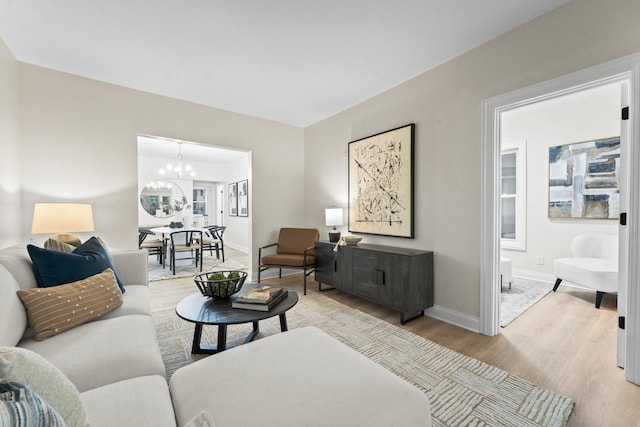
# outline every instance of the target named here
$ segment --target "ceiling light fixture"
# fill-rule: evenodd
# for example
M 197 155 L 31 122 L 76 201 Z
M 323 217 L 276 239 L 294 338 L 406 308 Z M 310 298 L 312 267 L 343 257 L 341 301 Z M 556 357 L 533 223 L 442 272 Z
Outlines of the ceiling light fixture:
M 157 172 L 164 178 L 170 179 L 175 177 L 177 179 L 188 180 L 192 180 L 195 178 L 196 174 L 191 165 L 189 164 L 183 165 L 183 158 L 181 148 L 182 142 L 176 142 L 178 145 L 178 161 L 177 165 L 167 164 L 166 168 L 161 169 Z

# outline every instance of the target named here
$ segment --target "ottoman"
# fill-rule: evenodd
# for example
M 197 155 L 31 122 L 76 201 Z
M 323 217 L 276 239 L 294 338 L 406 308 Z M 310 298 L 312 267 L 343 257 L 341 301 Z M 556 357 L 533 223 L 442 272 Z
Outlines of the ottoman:
M 264 338 L 203 359 L 177 370 L 170 380 L 170 390 L 178 424 L 182 426 L 195 418 L 203 420 L 203 410 L 209 423 L 215 422 L 216 427 L 239 426 L 431 426 L 429 401 L 422 391 L 315 327 L 305 327 Z

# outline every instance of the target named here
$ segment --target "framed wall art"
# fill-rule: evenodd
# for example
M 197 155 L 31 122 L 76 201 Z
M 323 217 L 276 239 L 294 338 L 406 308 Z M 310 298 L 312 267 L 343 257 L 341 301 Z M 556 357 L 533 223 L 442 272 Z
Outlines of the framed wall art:
M 238 182 L 238 216 L 244 217 L 248 217 L 248 180 L 245 180 Z
M 414 206 L 413 196 L 414 182 L 414 145 L 415 123 L 350 142 L 348 146 L 349 182 L 349 232 L 414 238 L 413 214 Z
M 229 216 L 238 216 L 238 196 L 237 198 L 238 183 L 229 183 L 228 200 L 228 208 Z
M 549 197 L 548 214 L 549 218 L 617 219 L 619 215 L 619 181 L 620 159 L 620 137 L 609 138 L 549 147 Z

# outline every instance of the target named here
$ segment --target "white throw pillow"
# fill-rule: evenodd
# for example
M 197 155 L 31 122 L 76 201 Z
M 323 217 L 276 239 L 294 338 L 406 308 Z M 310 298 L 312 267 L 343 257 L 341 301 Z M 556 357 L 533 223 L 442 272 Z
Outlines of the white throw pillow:
M 28 386 L 32 389 L 54 409 L 58 412 L 69 426 L 88 426 L 88 421 L 79 392 L 72 382 L 66 377 L 62 371 L 37 353 L 26 349 L 15 347 L 0 347 L 0 379 L 17 382 Z

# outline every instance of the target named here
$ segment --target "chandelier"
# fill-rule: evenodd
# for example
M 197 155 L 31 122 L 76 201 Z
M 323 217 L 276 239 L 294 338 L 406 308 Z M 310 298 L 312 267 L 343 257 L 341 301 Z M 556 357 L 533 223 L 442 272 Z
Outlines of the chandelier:
M 166 165 L 166 167 L 159 170 L 158 173 L 163 177 L 169 179 L 173 178 L 187 180 L 191 180 L 195 178 L 196 174 L 191 165 L 189 164 L 183 165 L 183 158 L 181 148 L 182 142 L 177 142 L 178 146 L 178 161 L 175 165 L 170 163 Z

